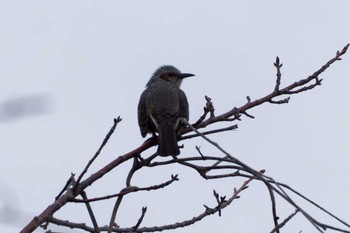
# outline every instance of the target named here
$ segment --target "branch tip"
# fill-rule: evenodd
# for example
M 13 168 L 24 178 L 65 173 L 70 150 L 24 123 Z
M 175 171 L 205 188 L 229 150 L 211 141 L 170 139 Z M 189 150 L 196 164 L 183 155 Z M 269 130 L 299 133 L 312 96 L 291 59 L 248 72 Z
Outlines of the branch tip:
M 276 60 L 274 64 L 275 67 L 276 65 L 276 68 L 279 64 L 280 60 L 278 56 L 276 56 Z
M 171 175 L 172 182 L 173 181 L 178 181 L 179 180 L 178 175 L 178 174 L 174 175 Z
M 116 124 L 122 121 L 122 119 L 119 115 L 118 117 L 113 119 L 114 123 L 115 124 Z
M 280 68 L 282 67 L 283 63 L 280 63 L 280 59 L 277 55 L 275 63 L 273 63 L 274 66 L 279 69 Z
M 249 104 L 251 101 L 251 100 L 250 96 L 247 96 L 246 98 Z

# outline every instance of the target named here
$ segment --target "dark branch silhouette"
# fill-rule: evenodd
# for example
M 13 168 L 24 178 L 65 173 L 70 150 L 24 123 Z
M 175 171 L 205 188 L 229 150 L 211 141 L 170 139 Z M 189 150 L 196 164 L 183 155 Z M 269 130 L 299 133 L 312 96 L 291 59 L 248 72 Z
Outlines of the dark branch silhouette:
M 233 108 L 222 114 L 216 115 L 214 105 L 211 98 L 207 96 L 203 114 L 192 126 L 185 119 L 181 120 L 188 126 L 181 132 L 182 136 L 177 140 L 182 141 L 195 137 L 200 137 L 212 144 L 220 152 L 214 156 L 208 156 L 197 147 L 198 155 L 190 157 L 165 157 L 165 161 L 158 161 L 157 153 L 147 157 L 141 157 L 144 152 L 157 144 L 156 138 L 152 137 L 139 147 L 117 158 L 88 177 L 84 179 L 91 165 L 99 155 L 120 122 L 121 118 L 114 119 L 114 123 L 100 147 L 75 181 L 73 174 L 69 179 L 63 189 L 59 194 L 54 202 L 50 205 L 23 228 L 22 233 L 31 232 L 40 226 L 48 230 L 51 224 L 64 227 L 83 230 L 89 232 L 151 232 L 175 229 L 193 224 L 213 214 L 222 215 L 221 211 L 241 196 L 251 182 L 263 182 L 270 197 L 273 227 L 270 232 L 278 232 L 296 215 L 301 215 L 321 233 L 328 229 L 340 232 L 350 232 L 350 225 L 341 219 L 291 187 L 278 181 L 266 175 L 266 171 L 262 169 L 254 169 L 230 154 L 217 143 L 209 139 L 207 135 L 236 129 L 238 125 L 231 125 L 227 127 L 200 133 L 201 129 L 218 122 L 229 122 L 241 120 L 243 116 L 250 118 L 255 118 L 247 111 L 264 103 L 279 104 L 285 104 L 289 102 L 290 96 L 311 90 L 321 85 L 322 80 L 318 77 L 331 66 L 334 62 L 339 61 L 346 52 L 350 44 L 348 44 L 323 66 L 308 77 L 295 82 L 285 87 L 281 87 L 282 75 L 281 71 L 282 65 L 278 56 L 274 64 L 277 70 L 275 84 L 271 92 L 265 96 L 255 100 L 247 96 L 247 103 L 242 106 Z M 239 188 L 233 188 L 233 192 L 229 197 L 221 196 L 214 190 L 213 194 L 217 203 L 215 207 L 204 206 L 204 211 L 189 219 L 160 226 L 141 226 L 144 218 L 147 214 L 147 207 L 143 207 L 140 215 L 134 225 L 129 227 L 120 227 L 116 218 L 124 197 L 134 192 L 141 195 L 142 191 L 155 191 L 165 188 L 170 188 L 174 181 L 180 182 L 178 175 L 172 175 L 170 180 L 163 183 L 141 188 L 132 184 L 132 179 L 135 174 L 145 168 L 166 166 L 176 164 L 196 171 L 205 180 L 241 177 L 246 179 Z M 109 172 L 125 162 L 131 163 L 131 168 L 125 179 L 126 186 L 118 192 L 100 197 L 92 197 L 88 198 L 86 188 L 91 186 Z M 89 214 L 92 226 L 85 223 L 77 223 L 72 221 L 55 218 L 54 214 L 67 203 L 84 204 Z M 97 218 L 90 203 L 104 200 L 115 198 L 115 204 L 108 223 L 97 223 Z M 331 218 L 339 223 L 341 227 L 326 224 L 319 221 L 308 212 L 308 210 L 291 197 L 291 193 L 310 203 Z M 294 212 L 280 222 L 278 214 L 278 207 L 276 201 L 276 196 L 280 197 L 287 203 L 294 208 Z M 203 165 L 203 161 L 210 163 L 209 165 Z

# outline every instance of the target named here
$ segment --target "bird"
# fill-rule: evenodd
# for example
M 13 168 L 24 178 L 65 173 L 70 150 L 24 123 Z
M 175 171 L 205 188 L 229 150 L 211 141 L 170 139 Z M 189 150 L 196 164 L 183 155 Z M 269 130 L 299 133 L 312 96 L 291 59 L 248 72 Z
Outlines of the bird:
M 154 137 L 158 133 L 158 146 L 157 153 L 161 156 L 176 156 L 180 154 L 180 151 L 177 142 L 178 133 L 180 128 L 184 127 L 179 120 L 184 117 L 188 122 L 189 118 L 189 107 L 186 95 L 180 88 L 183 79 L 195 75 L 190 73 L 183 73 L 178 69 L 171 65 L 162 65 L 153 74 L 146 85 L 146 89 L 142 93 L 140 97 L 137 111 L 138 113 L 138 122 L 142 137 L 146 137 L 147 133 L 151 133 Z

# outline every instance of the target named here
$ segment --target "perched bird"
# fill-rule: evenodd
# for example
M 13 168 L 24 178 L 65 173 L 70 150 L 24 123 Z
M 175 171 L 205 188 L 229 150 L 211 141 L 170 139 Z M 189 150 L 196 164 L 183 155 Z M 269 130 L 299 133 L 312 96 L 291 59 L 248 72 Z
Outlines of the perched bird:
M 144 138 L 149 132 L 153 134 L 158 133 L 158 146 L 157 153 L 161 156 L 176 155 L 180 154 L 179 148 L 177 142 L 177 134 L 180 127 L 181 126 L 179 120 L 181 118 L 189 119 L 189 108 L 186 96 L 184 92 L 180 88 L 183 78 L 194 76 L 195 75 L 188 73 L 181 73 L 176 67 L 169 65 L 165 65 L 158 68 L 148 82 L 145 89 L 141 95 L 138 106 L 138 121 L 141 133 Z

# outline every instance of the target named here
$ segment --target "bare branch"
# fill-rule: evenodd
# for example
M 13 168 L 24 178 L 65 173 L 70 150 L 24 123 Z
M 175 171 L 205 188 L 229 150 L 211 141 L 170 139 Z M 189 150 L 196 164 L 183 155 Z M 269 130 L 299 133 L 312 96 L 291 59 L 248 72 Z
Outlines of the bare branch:
M 142 212 L 140 217 L 138 221 L 134 227 L 132 227 L 134 232 L 136 230 L 137 230 L 143 220 L 144 217 L 147 210 L 147 207 L 142 207 Z
M 206 135 L 213 134 L 226 131 L 230 131 L 238 128 L 238 126 L 237 125 L 233 125 L 231 126 L 219 129 L 213 130 L 202 132 L 203 135 Z M 178 141 L 182 140 L 186 140 L 192 138 L 200 136 L 197 134 L 190 134 L 192 135 L 181 136 L 181 137 Z
M 155 162 L 156 153 L 143 160 L 141 156 L 142 152 L 156 145 L 157 141 L 155 137 L 150 138 L 141 146 L 117 158 L 84 180 L 82 180 L 91 165 L 97 158 L 115 130 L 117 124 L 121 121 L 120 117 L 114 120 L 114 124 L 107 134 L 100 147 L 79 176 L 75 183 L 73 176 L 68 180 L 64 188 L 56 198 L 55 202 L 50 205 L 39 215 L 32 220 L 28 225 L 24 227 L 21 233 L 31 232 L 41 225 L 44 229 L 51 223 L 61 226 L 83 230 L 89 232 L 99 232 L 103 231 L 114 232 L 142 232 L 161 231 L 190 225 L 214 213 L 221 215 L 221 210 L 229 205 L 235 199 L 239 198 L 238 194 L 247 188 L 249 183 L 254 179 L 263 182 L 269 192 L 272 206 L 272 215 L 275 226 L 272 232 L 277 232 L 299 211 L 320 233 L 327 229 L 331 229 L 342 232 L 350 232 L 336 227 L 319 222 L 303 209 L 289 196 L 289 192 L 294 193 L 318 208 L 350 229 L 349 224 L 340 219 L 290 187 L 276 181 L 272 178 L 263 174 L 265 170 L 257 171 L 231 155 L 216 142 L 209 139 L 206 135 L 236 129 L 237 125 L 201 133 L 197 130 L 217 122 L 229 122 L 241 119 L 242 115 L 251 118 L 255 117 L 246 111 L 265 103 L 280 104 L 288 103 L 291 95 L 310 90 L 320 85 L 323 80 L 318 77 L 335 62 L 341 60 L 341 56 L 345 54 L 350 44 L 348 44 L 323 66 L 308 77 L 281 88 L 281 69 L 282 65 L 278 56 L 274 64 L 277 70 L 274 90 L 269 94 L 259 99 L 252 101 L 248 95 L 247 103 L 238 108 L 235 107 L 223 114 L 215 116 L 215 110 L 211 98 L 205 95 L 206 103 L 203 114 L 195 124 L 191 125 L 184 119 L 187 128 L 180 133 L 184 134 L 194 130 L 195 134 L 180 137 L 178 141 L 200 136 L 213 145 L 224 154 L 224 157 L 207 156 L 197 147 L 200 156 L 183 158 L 172 157 L 165 161 Z M 156 190 L 163 188 L 178 180 L 177 175 L 172 175 L 170 180 L 161 184 L 141 188 L 131 185 L 131 179 L 135 172 L 145 167 L 163 166 L 176 163 L 194 169 L 205 179 L 215 179 L 233 177 L 244 177 L 248 179 L 239 189 L 235 189 L 229 199 L 214 192 L 214 196 L 217 202 L 217 206 L 213 208 L 206 207 L 205 211 L 189 220 L 177 223 L 152 227 L 140 227 L 147 210 L 145 206 L 135 226 L 128 228 L 121 228 L 114 222 L 124 196 L 132 192 Z M 116 194 L 88 199 L 84 190 L 113 169 L 131 159 L 135 160 L 126 179 L 126 188 Z M 53 218 L 53 214 L 69 202 L 81 202 L 85 204 L 94 227 L 90 227 L 83 223 L 74 223 Z M 108 226 L 99 227 L 89 202 L 104 200 L 117 197 Z M 295 208 L 296 212 L 285 219 L 282 223 L 278 223 L 278 219 L 275 195 L 278 195 Z M 197 165 L 208 163 L 202 161 L 212 161 L 213 165 Z M 76 199 L 78 195 L 82 195 L 82 200 Z M 209 113 L 209 118 L 205 120 Z
M 75 174 L 73 173 L 72 172 L 70 177 L 67 181 L 65 185 L 58 195 L 55 198 L 56 201 L 70 186 L 75 185 L 75 183 L 76 183 L 74 178 Z
M 318 70 L 308 77 L 309 78 L 302 79 L 289 85 L 284 88 L 280 89 L 280 81 L 279 74 L 277 74 L 277 78 L 276 83 L 275 90 L 271 93 L 261 98 L 254 101 L 249 101 L 244 105 L 238 108 L 235 108 L 227 112 L 222 114 L 215 117 L 210 118 L 200 123 L 196 128 L 203 128 L 207 126 L 216 122 L 226 121 L 229 118 L 238 114 L 242 114 L 248 110 L 264 103 L 269 103 L 273 98 L 284 95 L 293 94 L 295 88 L 302 88 L 296 93 L 303 91 L 310 90 L 319 85 L 320 80 L 315 82 L 318 84 L 312 84 L 308 87 L 303 87 L 313 80 L 317 80 L 319 76 L 335 62 L 341 60 L 341 56 L 345 54 L 349 46 L 348 43 L 342 50 L 337 52 L 335 57 L 331 59 L 324 65 Z M 192 130 L 188 128 L 188 129 L 184 130 L 183 134 L 187 133 Z M 275 63 L 277 66 L 281 66 L 279 59 Z M 280 91 L 275 91 L 277 87 Z M 240 118 L 235 117 L 236 119 Z
M 280 229 L 290 220 L 299 212 L 299 210 L 295 210 L 295 212 L 290 215 L 282 222 L 276 226 L 275 227 L 270 233 L 278 232 L 278 229 Z
M 227 201 L 223 201 L 215 207 L 213 208 L 206 207 L 204 212 L 194 217 L 189 220 L 187 220 L 173 224 L 166 225 L 162 226 L 148 227 L 144 227 L 135 229 L 134 227 L 128 228 L 120 228 L 119 226 L 110 228 L 111 224 L 107 227 L 100 227 L 99 230 L 104 231 L 110 230 L 110 232 L 136 232 L 140 233 L 145 232 L 150 232 L 161 231 L 183 227 L 194 224 L 194 223 L 199 221 L 208 216 L 216 213 L 220 211 L 228 206 L 232 203 L 234 199 L 238 199 L 241 192 L 248 188 L 248 184 L 254 179 L 252 178 L 247 179 L 238 190 L 235 188 L 233 193 L 231 197 Z M 74 223 L 67 221 L 60 220 L 55 218 L 52 218 L 51 222 L 58 225 L 65 226 L 71 228 L 75 228 L 84 230 L 90 232 L 94 232 L 92 227 L 88 227 L 83 223 Z M 112 226 L 115 223 L 113 222 Z
M 82 200 L 78 199 L 74 199 L 70 202 L 81 203 L 94 202 L 98 201 L 105 200 L 109 199 L 126 195 L 130 193 L 141 191 L 148 191 L 160 189 L 165 187 L 169 185 L 175 181 L 179 181 L 177 173 L 176 175 L 171 175 L 171 180 L 169 180 L 161 184 L 147 187 L 140 188 L 135 186 L 129 186 L 123 189 L 123 190 L 116 194 L 103 196 L 104 197 L 99 197 L 88 199 L 84 199 Z
M 82 197 L 85 202 L 90 218 L 93 224 L 94 230 L 95 233 L 99 233 L 100 231 L 99 232 L 97 221 L 95 217 L 91 206 L 89 202 L 85 201 L 88 199 L 85 191 L 84 190 L 81 194 Z
M 212 102 L 211 103 L 211 98 L 207 96 L 205 96 L 205 98 L 207 102 L 206 101 L 206 106 L 203 108 L 204 112 L 202 116 L 198 119 L 196 123 L 193 124 L 193 127 L 197 128 L 197 127 L 200 123 L 204 121 L 208 113 L 210 113 L 210 118 L 214 117 L 215 116 L 214 113 L 215 109 Z
M 190 127 L 193 131 L 197 133 L 215 147 L 225 154 L 224 159 L 228 158 L 232 160 L 232 162 L 242 167 L 246 171 L 252 174 L 254 178 L 260 180 L 265 184 L 268 189 L 270 193 L 272 203 L 273 215 L 273 219 L 276 227 L 278 226 L 277 219 L 276 211 L 275 207 L 273 191 L 280 195 L 283 198 L 302 213 L 309 221 L 315 228 L 321 232 L 320 227 L 324 228 L 329 225 L 323 224 L 317 221 L 312 217 L 292 200 L 287 193 L 283 190 L 281 186 L 271 178 L 265 176 L 253 169 L 248 166 L 232 156 L 222 148 L 219 145 L 200 133 L 197 129 L 194 128 L 184 119 L 181 120 Z M 271 182 L 275 184 L 278 189 L 270 185 Z
M 103 148 L 106 144 L 113 133 L 114 132 L 117 125 L 122 120 L 119 115 L 117 118 L 114 118 L 114 123 L 112 127 L 106 136 L 101 145 L 93 157 L 88 163 L 81 174 L 79 176 L 76 182 L 76 185 L 79 184 L 82 178 L 88 170 L 88 169 L 101 152 Z M 76 186 L 75 187 L 76 189 Z
M 108 233 L 111 233 L 113 228 L 116 224 L 115 219 L 116 219 L 116 215 L 117 213 L 123 198 L 123 195 L 120 196 L 119 195 L 115 203 L 112 213 L 109 226 L 108 229 Z
M 274 67 L 275 66 L 277 70 L 277 75 L 276 73 L 277 78 L 276 79 L 276 83 L 274 91 L 277 92 L 278 92 L 280 87 L 281 81 L 281 75 L 280 68 L 281 68 L 283 64 L 281 63 L 280 65 L 280 60 L 278 56 L 276 58 L 276 62 L 274 63 Z
M 289 103 L 290 97 L 287 97 L 287 98 L 280 100 L 276 101 L 272 100 L 269 101 L 269 103 L 274 104 L 284 104 Z
M 194 217 L 189 220 L 187 220 L 173 224 L 166 225 L 162 226 L 152 227 L 146 227 L 140 228 L 133 232 L 149 232 L 160 231 L 179 228 L 194 224 L 194 223 L 199 221 L 208 216 L 214 214 L 230 205 L 234 199 L 238 199 L 239 198 L 239 194 L 247 188 L 249 183 L 254 179 L 250 178 L 242 184 L 242 186 L 238 189 L 234 189 L 234 191 L 231 197 L 226 201 L 217 205 L 216 207 L 212 208 L 206 207 L 205 211 L 202 213 Z M 126 228 L 121 228 L 117 231 L 124 232 L 128 232 L 132 229 Z
M 64 226 L 73 229 L 80 229 L 89 232 L 94 233 L 95 231 L 96 230 L 92 227 L 87 226 L 85 223 L 76 223 L 66 220 L 61 220 L 56 218 L 52 218 L 50 221 L 50 222 L 59 226 Z M 102 230 L 100 229 L 99 229 L 100 231 Z

